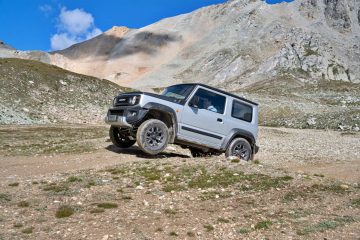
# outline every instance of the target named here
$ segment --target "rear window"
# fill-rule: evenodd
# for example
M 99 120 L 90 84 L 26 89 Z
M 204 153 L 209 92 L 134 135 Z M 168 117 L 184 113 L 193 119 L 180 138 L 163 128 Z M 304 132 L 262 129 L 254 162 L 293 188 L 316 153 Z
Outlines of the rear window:
M 248 105 L 237 101 L 233 101 L 232 112 L 232 117 L 248 122 L 250 122 L 252 121 L 253 109 L 252 107 Z

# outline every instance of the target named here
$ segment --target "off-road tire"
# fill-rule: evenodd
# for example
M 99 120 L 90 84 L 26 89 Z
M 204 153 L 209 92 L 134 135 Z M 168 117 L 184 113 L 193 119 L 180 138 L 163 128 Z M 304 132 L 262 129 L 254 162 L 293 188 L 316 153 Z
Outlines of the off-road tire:
M 167 147 L 170 137 L 168 128 L 165 123 L 159 120 L 155 119 L 150 119 L 143 122 L 139 127 L 137 131 L 137 143 L 141 150 L 150 155 L 155 155 L 163 151 Z
M 134 145 L 136 141 L 137 140 L 132 140 L 127 136 L 122 133 L 121 134 L 120 128 L 113 126 L 111 126 L 109 131 L 109 135 L 112 142 L 116 147 L 121 148 L 128 148 Z
M 242 138 L 236 138 L 234 139 L 233 139 L 226 150 L 225 155 L 227 157 L 233 156 L 238 157 L 242 160 L 247 161 L 251 160 L 252 158 L 252 149 L 250 144 L 246 139 Z

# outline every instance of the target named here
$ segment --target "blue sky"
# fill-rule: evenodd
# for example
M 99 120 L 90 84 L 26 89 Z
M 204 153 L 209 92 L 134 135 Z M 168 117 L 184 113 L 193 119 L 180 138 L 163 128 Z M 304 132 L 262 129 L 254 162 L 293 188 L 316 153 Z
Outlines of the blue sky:
M 145 26 L 166 17 L 170 17 L 184 13 L 190 12 L 198 8 L 209 5 L 226 2 L 226 0 L 114 0 L 104 0 L 100 1 L 92 0 L 0 0 L 0 40 L 19 50 L 42 50 L 47 51 L 59 49 L 70 44 L 88 39 L 109 29 L 113 26 L 126 26 L 132 28 L 137 28 Z M 268 3 L 276 3 L 284 0 L 267 0 Z

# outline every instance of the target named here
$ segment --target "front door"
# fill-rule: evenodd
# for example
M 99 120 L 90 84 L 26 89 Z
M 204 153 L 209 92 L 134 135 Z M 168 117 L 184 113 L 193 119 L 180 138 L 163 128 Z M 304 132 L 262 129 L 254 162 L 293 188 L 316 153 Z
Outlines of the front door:
M 218 149 L 223 141 L 227 133 L 227 127 L 225 123 L 226 121 L 224 113 L 225 113 L 226 97 L 216 92 L 199 87 L 195 93 L 185 105 L 183 111 L 180 122 L 179 135 L 180 138 Z

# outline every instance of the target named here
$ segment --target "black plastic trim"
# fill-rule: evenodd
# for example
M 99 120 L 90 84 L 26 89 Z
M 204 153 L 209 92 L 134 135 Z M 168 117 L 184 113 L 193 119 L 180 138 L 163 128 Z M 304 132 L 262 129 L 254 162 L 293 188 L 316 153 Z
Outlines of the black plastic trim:
M 203 135 L 217 139 L 219 139 L 219 140 L 223 139 L 223 137 L 210 133 L 203 131 L 187 127 L 184 126 L 180 127 L 184 130 L 192 132 Z
M 158 110 L 165 113 L 169 113 L 172 119 L 174 131 L 174 133 L 170 142 L 173 142 L 178 131 L 178 123 L 177 116 L 174 110 L 174 109 L 171 108 L 165 105 L 160 104 L 158 103 L 150 102 L 146 104 L 142 107 L 148 111 L 153 110 Z
M 244 137 L 250 140 L 250 144 L 252 147 L 254 146 L 256 141 L 254 136 L 253 135 L 253 134 L 248 131 L 241 129 L 232 129 L 230 133 L 224 140 L 221 146 L 222 151 L 223 150 L 226 150 L 228 146 L 233 139 L 237 137 Z
M 111 113 L 115 113 L 115 115 L 122 116 L 126 117 L 126 121 L 130 124 L 132 125 L 136 125 L 139 122 L 144 118 L 148 111 L 147 109 L 144 109 L 138 106 L 115 106 L 117 107 L 113 107 L 108 110 L 108 115 Z M 131 110 L 132 111 L 137 111 L 138 113 L 136 116 L 132 117 L 127 117 L 127 113 Z

